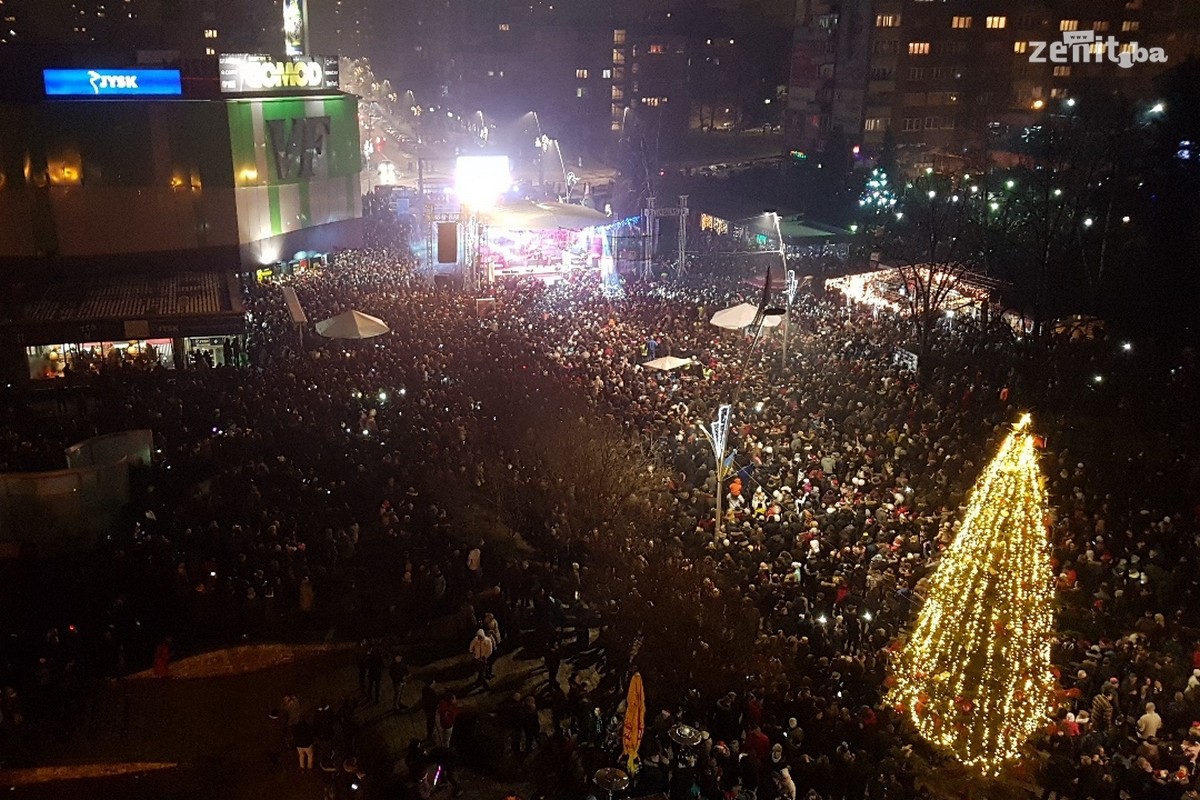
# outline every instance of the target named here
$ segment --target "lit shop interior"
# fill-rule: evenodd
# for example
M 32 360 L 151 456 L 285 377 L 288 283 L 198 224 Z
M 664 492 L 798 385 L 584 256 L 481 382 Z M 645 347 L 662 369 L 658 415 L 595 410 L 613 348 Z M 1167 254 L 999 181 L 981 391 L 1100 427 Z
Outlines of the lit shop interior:
M 6 345 L 19 345 L 8 351 L 11 358 L 24 356 L 24 373 L 32 380 L 62 378 L 117 369 L 171 369 L 223 367 L 246 363 L 245 335 L 246 313 L 237 276 L 231 274 L 183 272 L 165 275 L 89 276 L 46 285 L 19 307 L 14 323 L 1 329 Z
M 95 374 L 111 368 L 151 369 L 159 368 L 172 369 L 181 367 L 198 368 L 234 366 L 244 362 L 244 336 L 222 336 L 121 340 L 78 343 L 46 344 L 25 347 L 30 379 L 37 380 L 63 378 L 73 375 Z M 182 354 L 181 362 L 176 357 L 176 353 Z

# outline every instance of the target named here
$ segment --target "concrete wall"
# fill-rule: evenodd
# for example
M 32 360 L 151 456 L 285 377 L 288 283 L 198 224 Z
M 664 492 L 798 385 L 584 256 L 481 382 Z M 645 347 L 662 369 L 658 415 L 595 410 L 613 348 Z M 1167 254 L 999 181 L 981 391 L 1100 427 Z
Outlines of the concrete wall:
M 80 442 L 66 450 L 67 469 L 48 472 L 0 473 L 0 553 L 15 553 L 24 545 L 33 545 L 40 556 L 91 549 L 99 537 L 110 532 L 130 499 L 130 467 L 150 464 L 153 447 L 152 431 L 134 430 L 104 435 Z

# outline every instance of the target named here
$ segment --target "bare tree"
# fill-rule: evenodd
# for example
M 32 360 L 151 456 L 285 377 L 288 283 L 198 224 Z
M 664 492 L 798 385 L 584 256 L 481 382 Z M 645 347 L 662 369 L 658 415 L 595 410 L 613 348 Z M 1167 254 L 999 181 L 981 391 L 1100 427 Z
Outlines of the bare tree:
M 885 234 L 883 254 L 893 264 L 902 287 L 903 303 L 917 340 L 919 369 L 924 370 L 938 319 L 954 289 L 968 272 L 980 264 L 977 218 L 980 203 L 977 192 L 972 192 L 969 184 L 952 177 L 929 173 L 909 183 L 896 206 L 897 211 Z

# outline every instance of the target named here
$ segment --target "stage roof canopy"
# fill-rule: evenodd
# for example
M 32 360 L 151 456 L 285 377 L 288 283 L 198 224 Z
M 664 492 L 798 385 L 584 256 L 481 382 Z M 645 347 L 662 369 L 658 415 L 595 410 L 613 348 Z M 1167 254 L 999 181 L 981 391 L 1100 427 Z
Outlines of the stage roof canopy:
M 489 226 L 526 231 L 565 230 L 580 231 L 587 228 L 609 224 L 615 220 L 600 212 L 580 205 L 557 202 L 539 202 L 525 200 L 498 206 L 481 213 L 481 220 Z

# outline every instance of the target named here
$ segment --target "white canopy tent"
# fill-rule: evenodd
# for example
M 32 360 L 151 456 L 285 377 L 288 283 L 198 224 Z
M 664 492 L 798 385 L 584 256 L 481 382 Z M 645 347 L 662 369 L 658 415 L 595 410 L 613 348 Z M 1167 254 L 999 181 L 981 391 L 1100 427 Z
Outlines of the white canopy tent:
M 712 317 L 710 321 L 715 326 L 731 330 L 741 330 L 753 324 L 758 315 L 758 307 L 750 303 L 743 303 L 718 311 Z M 774 327 L 782 323 L 782 315 L 769 314 L 763 316 L 760 324 L 764 327 Z
M 681 358 L 673 356 L 665 356 L 646 362 L 644 362 L 642 366 L 653 369 L 668 371 L 692 364 L 693 360 L 689 358 Z
M 331 318 L 317 323 L 316 330 L 322 336 L 332 339 L 354 339 L 358 340 L 376 337 L 389 332 L 388 326 L 380 319 L 354 310 L 350 310 Z

